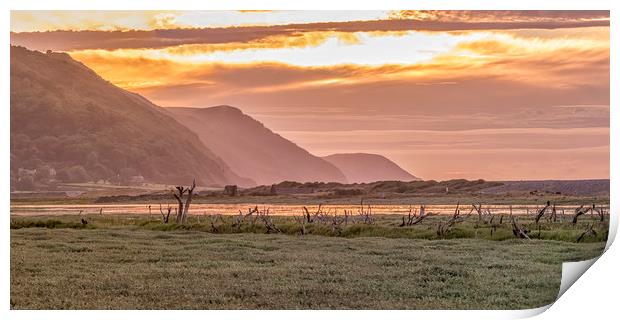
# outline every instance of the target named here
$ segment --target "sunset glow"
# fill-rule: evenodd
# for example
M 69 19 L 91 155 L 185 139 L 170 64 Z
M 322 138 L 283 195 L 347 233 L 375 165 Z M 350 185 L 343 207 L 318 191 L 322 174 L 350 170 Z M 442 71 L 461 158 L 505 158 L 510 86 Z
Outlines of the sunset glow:
M 492 180 L 529 179 L 579 179 L 609 178 L 609 13 L 594 11 L 488 11 L 484 12 L 416 11 L 391 12 L 386 11 L 318 12 L 309 11 L 107 12 L 78 12 L 14 11 L 11 15 L 11 43 L 42 51 L 49 50 L 66 52 L 114 84 L 140 94 L 163 107 L 204 107 L 218 105 L 232 105 L 261 121 L 269 128 L 317 155 L 347 152 L 369 152 L 383 154 L 423 179 L 482 178 Z

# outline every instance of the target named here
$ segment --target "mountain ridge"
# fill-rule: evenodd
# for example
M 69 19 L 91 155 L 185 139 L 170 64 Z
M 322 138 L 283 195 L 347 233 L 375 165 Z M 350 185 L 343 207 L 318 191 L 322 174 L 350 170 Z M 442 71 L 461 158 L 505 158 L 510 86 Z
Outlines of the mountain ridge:
M 415 181 L 421 179 L 411 174 L 383 155 L 366 153 L 339 153 L 322 157 L 326 160 L 338 167 L 345 175 L 349 183 L 369 183 L 379 181 Z
M 73 60 L 67 53 L 43 53 L 11 45 L 11 181 L 20 182 L 20 169 L 33 169 L 50 166 L 66 182 L 79 182 L 95 180 L 113 180 L 140 176 L 151 182 L 188 184 L 194 178 L 202 185 L 217 185 L 232 184 L 250 185 L 254 182 L 235 173 L 209 149 L 203 145 L 194 133 L 189 131 L 160 107 L 139 95 L 115 86 L 78 61 Z
M 347 182 L 344 174 L 337 168 L 328 162 L 313 155 L 293 142 L 272 131 L 259 121 L 244 113 L 238 108 L 226 105 L 221 105 L 212 107 L 192 108 L 175 107 L 165 108 L 181 123 L 197 134 L 204 144 L 208 146 L 226 162 L 233 170 L 241 175 L 251 177 L 258 185 L 265 184 L 271 184 L 289 180 L 304 182 L 326 181 L 331 182 Z

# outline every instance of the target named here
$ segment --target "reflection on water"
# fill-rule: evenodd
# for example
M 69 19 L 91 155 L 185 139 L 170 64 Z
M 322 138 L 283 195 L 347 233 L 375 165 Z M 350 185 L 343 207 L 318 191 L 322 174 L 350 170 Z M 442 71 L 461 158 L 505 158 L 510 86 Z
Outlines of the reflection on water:
M 119 214 L 159 214 L 159 204 L 104 204 L 82 205 L 23 205 L 19 204 L 11 205 L 11 215 L 55 215 L 78 214 L 82 211 L 82 214 Z M 203 215 L 220 214 L 227 215 L 238 214 L 240 210 L 245 213 L 252 207 L 257 206 L 261 209 L 269 209 L 269 213 L 276 215 L 299 215 L 302 211 L 303 205 L 277 204 L 263 204 L 249 203 L 245 204 L 191 204 L 190 215 Z M 403 214 L 409 212 L 410 208 L 414 210 L 418 209 L 419 205 L 373 205 L 371 210 L 375 214 Z M 354 214 L 359 210 L 359 205 L 323 205 L 322 209 L 331 213 L 343 214 L 344 210 L 352 210 Z M 453 214 L 456 205 L 426 205 L 426 211 L 438 214 Z M 512 214 L 527 214 L 535 212 L 543 207 L 542 205 L 512 205 Z M 483 205 L 483 209 L 490 209 L 492 213 L 509 213 L 511 209 L 509 205 Z M 574 210 L 579 206 L 556 206 L 557 214 L 574 214 Z M 472 205 L 461 205 L 461 213 L 466 213 L 472 209 Z M 318 206 L 306 206 L 311 212 L 316 210 Z M 169 203 L 174 209 L 175 204 Z

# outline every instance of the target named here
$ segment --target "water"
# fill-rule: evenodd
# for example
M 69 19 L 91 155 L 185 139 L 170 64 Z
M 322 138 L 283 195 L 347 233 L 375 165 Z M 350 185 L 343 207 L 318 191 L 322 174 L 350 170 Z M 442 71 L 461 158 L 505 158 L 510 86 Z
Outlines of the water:
M 141 203 L 143 204 L 93 204 L 83 205 L 79 204 L 57 205 L 45 204 L 41 205 L 23 204 L 11 204 L 10 214 L 27 216 L 42 215 L 62 215 L 81 214 L 100 214 L 112 215 L 127 214 L 149 214 L 149 204 L 151 214 L 159 215 L 159 204 Z M 229 215 L 237 215 L 240 209 L 243 213 L 248 213 L 248 208 L 253 208 L 257 205 L 260 210 L 269 209 L 269 213 L 273 215 L 301 215 L 303 206 L 296 204 L 268 204 L 247 203 L 243 204 L 192 204 L 189 211 L 189 215 L 212 215 L 216 214 Z M 410 209 L 419 211 L 419 206 L 399 205 L 371 205 L 373 214 L 407 214 Z M 360 210 L 360 205 L 326 205 L 321 208 L 330 213 L 344 214 L 344 210 L 350 210 L 354 215 Z M 533 214 L 544 206 L 538 205 L 512 205 L 512 214 Z M 454 214 L 455 205 L 426 205 L 426 212 L 431 212 L 437 214 Z M 510 205 L 483 205 L 483 210 L 490 209 L 492 214 L 510 214 Z M 570 216 L 578 206 L 556 206 L 557 214 L 561 215 L 563 211 Z M 461 205 L 460 214 L 466 214 L 472 209 L 472 205 Z M 318 206 L 306 206 L 311 213 L 316 211 Z M 174 213 L 175 203 L 170 203 Z M 167 204 L 162 204 L 165 212 Z M 365 205 L 364 210 L 369 209 Z M 608 207 L 604 207 L 608 213 Z

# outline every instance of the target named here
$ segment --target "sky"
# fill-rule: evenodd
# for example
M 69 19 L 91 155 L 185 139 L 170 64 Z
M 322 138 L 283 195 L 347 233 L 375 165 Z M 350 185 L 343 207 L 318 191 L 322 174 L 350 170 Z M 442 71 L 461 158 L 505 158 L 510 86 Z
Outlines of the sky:
M 498 180 L 586 179 L 609 178 L 609 73 L 610 47 L 608 11 L 11 11 L 11 43 L 36 50 L 64 51 L 119 87 L 141 94 L 162 107 L 205 107 L 230 104 L 264 123 L 267 127 L 321 157 L 334 153 L 362 152 L 383 154 L 416 176 L 426 179 L 444 180 L 456 178 Z

